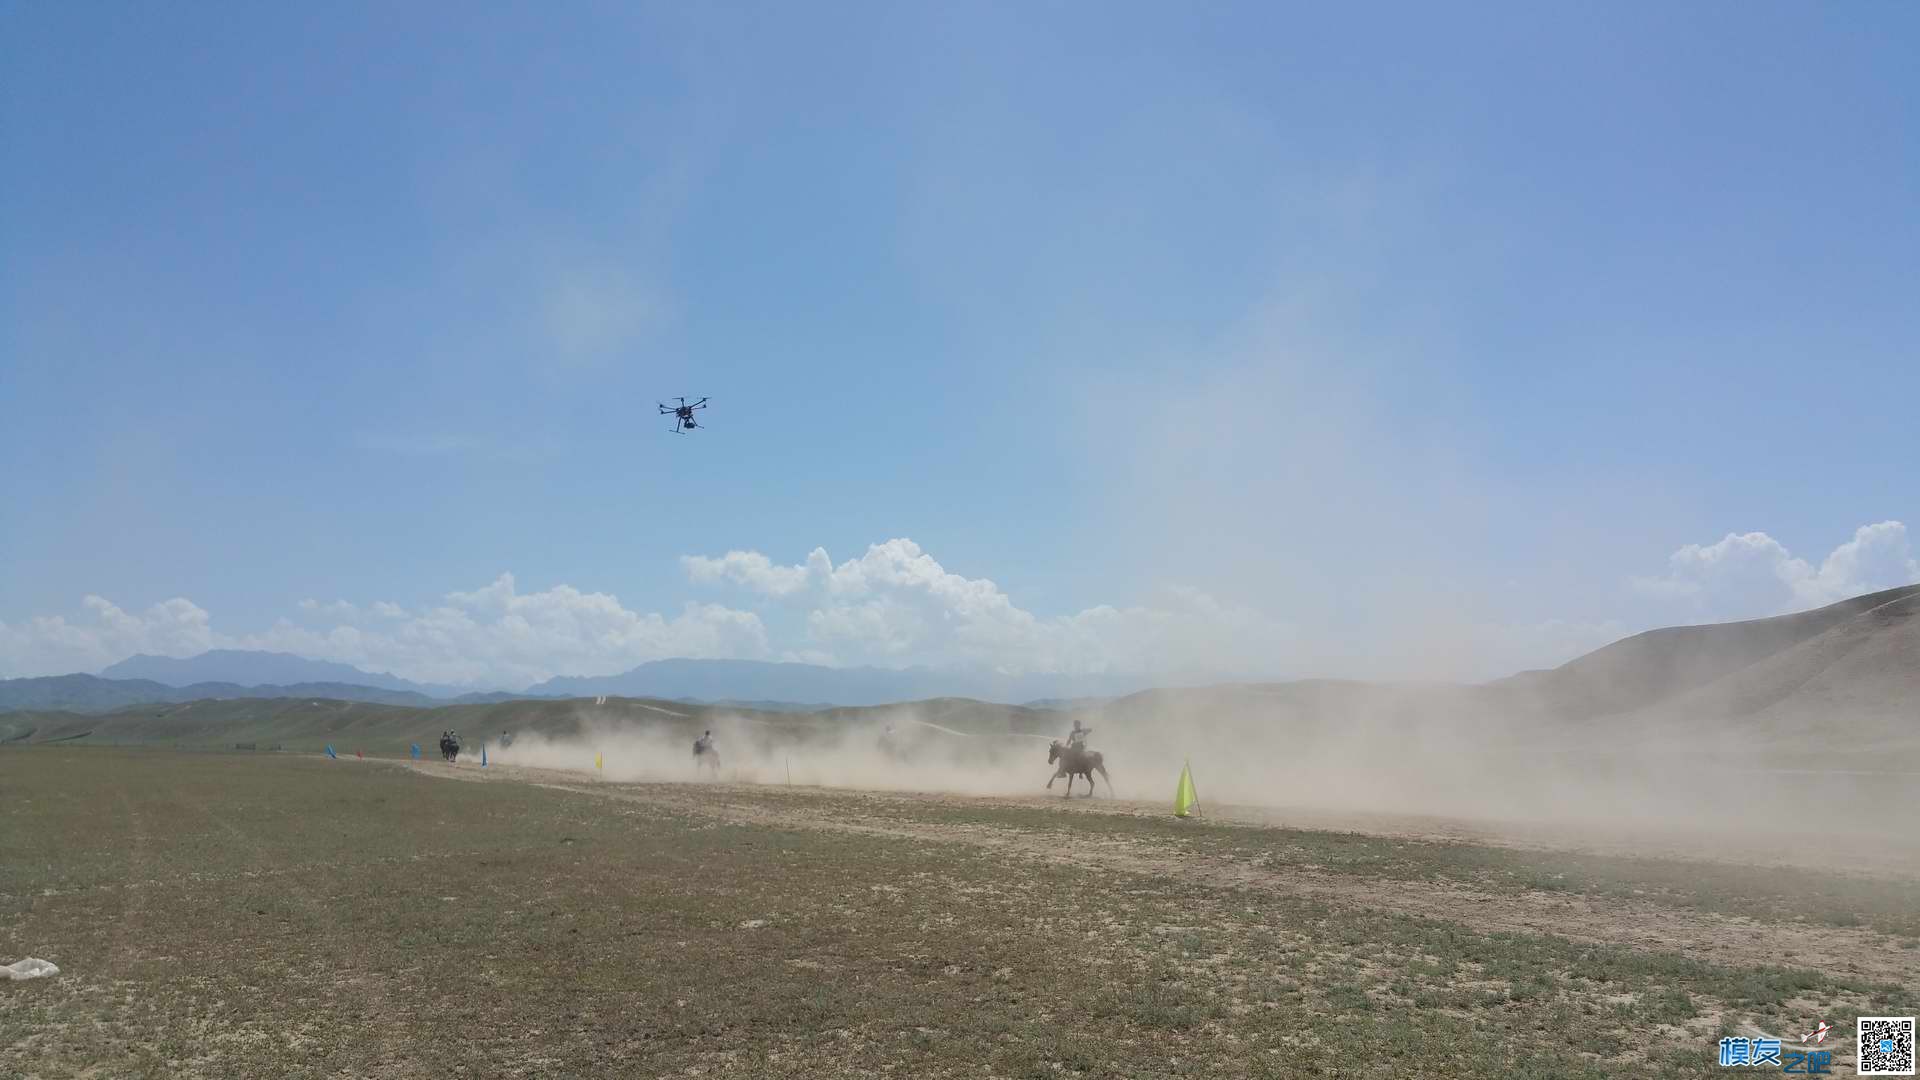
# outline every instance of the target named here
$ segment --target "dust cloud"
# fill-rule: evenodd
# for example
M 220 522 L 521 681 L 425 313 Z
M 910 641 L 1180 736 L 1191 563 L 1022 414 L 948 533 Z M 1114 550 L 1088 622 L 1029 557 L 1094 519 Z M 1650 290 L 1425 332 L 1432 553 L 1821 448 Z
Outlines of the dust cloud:
M 491 762 L 592 773 L 616 782 L 714 782 L 901 791 L 939 791 L 953 794 L 1007 796 L 1032 793 L 1043 786 L 1052 768 L 1046 764 L 1047 738 L 1031 734 L 961 731 L 923 719 L 913 706 L 899 706 L 870 721 L 829 722 L 804 714 L 776 719 L 725 713 L 700 718 L 660 715 L 658 708 L 617 700 L 606 705 L 583 705 L 576 713 L 576 731 L 570 734 L 530 733 L 515 736 L 507 747 L 492 739 L 487 748 Z M 707 769 L 693 754 L 693 741 L 711 729 L 719 768 Z
M 1571 708 L 1569 694 L 1595 707 L 1594 689 L 1515 680 L 1489 685 L 1304 682 L 1155 691 L 1069 712 L 943 701 L 937 711 L 904 705 L 837 715 L 708 712 L 698 717 L 634 701 L 579 704 L 570 729 L 518 734 L 510 746 L 487 745 L 491 761 L 579 772 L 618 782 L 718 782 L 1017 798 L 1064 794 L 1046 752 L 1076 720 L 1089 726 L 1112 783 L 1099 781 L 1098 796 L 1126 800 L 1142 812 L 1170 803 L 1181 767 L 1191 765 L 1204 813 L 1216 819 L 1592 847 L 1628 854 L 1727 855 L 1749 861 L 1847 866 L 1870 872 L 1920 872 L 1920 785 L 1913 784 L 1912 757 L 1878 752 L 1850 755 L 1809 743 L 1802 723 L 1762 740 L 1748 721 L 1715 717 L 1686 694 L 1688 726 L 1657 710 L 1627 710 L 1595 719 Z M 1623 694 L 1662 699 L 1714 672 L 1673 664 L 1655 686 L 1622 688 L 1618 672 L 1603 671 L 1595 684 L 1615 696 L 1598 705 L 1616 709 Z M 692 753 L 692 742 L 710 726 L 720 769 L 703 772 Z

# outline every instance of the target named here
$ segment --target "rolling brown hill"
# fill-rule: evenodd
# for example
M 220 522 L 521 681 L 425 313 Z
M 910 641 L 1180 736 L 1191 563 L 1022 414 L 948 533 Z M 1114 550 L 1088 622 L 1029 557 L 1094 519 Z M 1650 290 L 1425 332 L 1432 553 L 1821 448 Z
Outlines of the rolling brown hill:
M 1515 694 L 1524 707 L 1533 706 L 1552 717 L 1578 719 L 1636 711 L 1683 698 L 1692 691 L 1749 673 L 1759 677 L 1756 667 L 1836 632 L 1854 648 L 1893 632 L 1920 592 L 1920 586 L 1909 586 L 1855 597 L 1811 611 L 1749 621 L 1656 629 L 1628 637 L 1548 671 L 1527 672 L 1489 685 Z M 1864 680 L 1856 698 L 1912 692 L 1912 683 L 1885 682 L 1895 669 L 1883 666 L 1853 672 Z M 1911 675 L 1920 658 L 1907 642 L 1906 671 Z M 1892 657 L 1900 655 L 1900 644 L 1890 638 L 1879 642 Z M 1786 664 L 1795 670 L 1814 660 L 1808 654 Z M 1818 654 L 1838 657 L 1823 647 Z M 1758 698 L 1743 698 L 1757 706 Z
M 1909 752 L 1920 748 L 1920 588 L 1906 588 L 1847 601 L 1845 617 L 1827 621 L 1824 629 L 1724 674 L 1621 717 L 1622 726 L 1658 735 L 1668 743 L 1739 740 L 1751 746 L 1813 754 L 1833 752 Z
M 1370 758 L 1406 760 L 1478 745 L 1506 751 L 1561 753 L 1627 747 L 1634 753 L 1667 748 L 1702 750 L 1732 746 L 1760 754 L 1896 753 L 1920 761 L 1920 585 L 1851 598 L 1813 611 L 1759 620 L 1657 629 L 1623 639 L 1558 667 L 1482 684 L 1396 684 L 1319 680 L 1143 692 L 1082 713 L 1106 732 L 1157 747 L 1229 741 L 1280 758 L 1345 748 Z

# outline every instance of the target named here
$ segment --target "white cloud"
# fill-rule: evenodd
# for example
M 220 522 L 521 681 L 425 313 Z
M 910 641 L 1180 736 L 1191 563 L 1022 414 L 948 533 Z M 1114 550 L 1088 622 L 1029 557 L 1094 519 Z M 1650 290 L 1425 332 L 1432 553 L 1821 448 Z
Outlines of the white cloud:
M 824 549 L 815 548 L 803 563 L 783 567 L 760 553 L 735 551 L 717 558 L 692 556 L 682 560 L 690 579 L 698 583 L 732 582 L 769 597 L 804 605 L 806 646 L 786 652 L 788 658 L 845 664 L 983 666 L 1007 672 L 1141 672 L 1240 673 L 1269 670 L 1289 660 L 1295 637 L 1292 629 L 1253 611 L 1226 604 L 1192 589 L 1170 589 L 1152 605 L 1121 608 L 1101 605 L 1071 615 L 1041 616 L 1020 608 L 991 580 L 951 573 L 909 538 L 872 545 L 864 554 L 835 566 Z
M 360 612 L 356 605 L 344 600 L 339 600 L 323 603 L 311 598 L 300 600 L 298 606 L 300 610 L 323 617 L 351 621 L 359 617 Z
M 185 657 L 211 648 L 266 648 L 388 671 L 423 681 L 518 688 L 557 675 L 607 674 L 661 657 L 777 658 L 816 663 L 985 667 L 1009 673 L 1124 673 L 1181 678 L 1318 676 L 1482 677 L 1561 662 L 1628 632 L 1623 621 L 1504 623 L 1491 613 L 1368 633 L 1316 624 L 1310 635 L 1267 613 L 1193 588 L 1170 588 L 1134 606 L 1103 604 L 1064 614 L 1040 614 L 1022 608 L 992 580 L 952 572 L 911 540 L 896 537 L 838 564 L 820 547 L 790 566 L 751 550 L 682 558 L 683 571 L 694 585 L 730 585 L 751 592 L 783 632 L 776 641 L 759 612 L 693 601 L 674 614 L 630 610 L 612 595 L 563 586 L 523 593 L 511 573 L 417 609 L 386 601 L 302 600 L 297 615 L 254 633 L 218 632 L 207 612 L 182 597 L 131 613 L 98 596 L 86 597 L 79 617 L 43 616 L 0 626 L 0 675 L 45 674 L 98 669 L 137 651 Z M 1772 613 L 1920 580 L 1904 524 L 1889 521 L 1863 527 L 1814 566 L 1764 533 L 1732 534 L 1711 545 L 1688 545 L 1673 553 L 1665 576 L 1635 582 L 1644 594 L 1696 605 L 1715 618 Z
M 768 655 L 765 629 L 756 614 L 710 604 L 688 604 L 677 617 L 628 610 L 612 594 L 583 592 L 565 584 L 534 593 L 519 593 L 513 575 L 506 574 L 474 591 L 449 593 L 440 605 L 410 613 L 386 601 L 374 607 L 388 622 L 373 630 L 341 625 L 322 632 L 282 621 L 263 634 L 248 636 L 246 647 L 277 649 L 394 672 L 423 681 L 520 687 L 558 675 L 605 674 L 666 657 L 741 658 Z
M 368 629 L 345 622 L 318 628 L 282 619 L 260 633 L 230 634 L 213 631 L 208 613 L 185 599 L 174 599 L 133 615 L 94 595 L 83 601 L 86 618 L 36 617 L 17 627 L 0 622 L 0 674 L 11 676 L 93 671 L 138 652 L 187 657 L 212 648 L 266 649 L 353 664 L 368 670 L 389 671 L 421 681 L 520 688 L 559 674 L 609 674 L 649 660 L 673 657 L 757 657 L 769 655 L 765 629 L 756 614 L 711 604 L 688 604 L 676 617 L 626 610 L 612 594 L 582 592 L 564 584 L 541 592 L 520 594 L 510 573 L 480 589 L 449 594 L 441 605 L 410 612 L 386 600 L 371 606 L 383 621 Z M 296 606 L 309 615 L 358 615 L 361 609 L 348 603 L 307 600 Z
M 1738 617 L 1774 614 L 1824 605 L 1849 597 L 1920 581 L 1920 564 L 1913 556 L 1905 525 L 1895 520 L 1858 527 L 1851 540 L 1835 548 L 1816 567 L 1764 532 L 1731 533 L 1712 545 L 1689 544 L 1672 553 L 1665 577 L 1633 579 L 1634 588 L 1648 596 L 1689 599 L 1697 609 L 1719 616 Z
M 62 616 L 37 616 L 16 627 L 0 622 L 0 675 L 49 674 L 98 669 L 136 653 L 187 657 L 228 643 L 211 629 L 209 613 L 182 597 L 155 604 L 142 613 L 129 613 L 100 596 L 90 595 L 82 599 L 83 616 L 71 621 Z
M 1832 551 L 1816 571 L 1792 582 L 1797 598 L 1809 605 L 1830 603 L 1850 596 L 1920 582 L 1920 562 L 1914 559 L 1904 523 L 1897 521 L 1885 521 L 1857 529 L 1853 539 Z
M 814 555 L 823 560 L 827 557 L 823 550 L 816 548 L 807 565 L 788 567 L 775 566 L 767 556 L 757 552 L 731 551 L 717 558 L 702 556 L 683 556 L 681 562 L 690 580 L 697 583 L 732 582 L 771 596 L 784 597 L 805 588 L 811 575 Z

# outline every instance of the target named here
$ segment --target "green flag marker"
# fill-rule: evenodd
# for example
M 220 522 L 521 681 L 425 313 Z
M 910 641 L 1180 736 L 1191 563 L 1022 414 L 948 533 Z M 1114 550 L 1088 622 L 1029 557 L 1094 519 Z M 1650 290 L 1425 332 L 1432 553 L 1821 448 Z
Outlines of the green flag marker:
M 1185 764 L 1178 783 L 1174 805 L 1174 812 L 1177 817 L 1185 818 L 1191 814 L 1198 801 L 1190 771 L 1190 764 Z

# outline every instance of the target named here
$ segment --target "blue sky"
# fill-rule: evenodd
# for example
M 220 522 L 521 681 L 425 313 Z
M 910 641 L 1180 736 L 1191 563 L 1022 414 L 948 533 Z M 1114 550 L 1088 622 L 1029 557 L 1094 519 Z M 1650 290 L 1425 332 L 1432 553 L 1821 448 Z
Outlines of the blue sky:
M 1917 576 L 1904 523 L 1917 520 L 1920 242 L 1920 11 L 1878 2 L 1853 6 L 1275 5 L 777 5 L 347 6 L 280 11 L 0 5 L 0 401 L 0 675 L 94 669 L 128 652 L 276 646 L 429 678 L 503 684 L 684 654 L 870 662 L 1476 677 L 1549 661 L 1653 624 L 1773 613 Z M 708 430 L 676 440 L 652 403 L 675 393 L 712 395 Z

